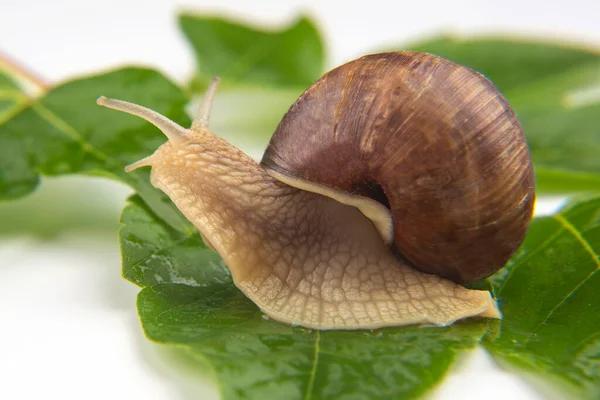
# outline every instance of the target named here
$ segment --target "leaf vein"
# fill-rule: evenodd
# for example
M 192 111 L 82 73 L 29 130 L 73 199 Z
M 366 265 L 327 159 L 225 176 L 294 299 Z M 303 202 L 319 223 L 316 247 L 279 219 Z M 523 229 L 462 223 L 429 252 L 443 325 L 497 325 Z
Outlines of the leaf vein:
M 8 90 L 0 89 L 0 98 L 3 99 L 27 100 L 29 99 L 23 92 L 16 90 Z
M 19 102 L 15 102 L 13 106 L 4 111 L 0 116 L 0 127 L 6 123 L 13 118 L 26 109 L 30 105 L 29 100 L 30 99 L 26 99 Z
M 312 366 L 311 368 L 305 396 L 305 400 L 309 400 L 312 399 L 313 390 L 316 373 L 318 367 L 320 347 L 320 331 L 317 330 L 316 333 L 315 338 L 314 353 Z
M 597 272 L 600 270 L 600 263 L 592 247 L 581 235 L 573 225 L 566 218 L 559 214 L 556 214 L 551 217 L 559 222 L 560 222 L 564 229 L 573 235 L 582 246 L 591 256 L 596 265 L 596 268 L 576 285 L 573 289 L 566 294 L 556 306 L 552 308 L 548 314 L 532 331 L 528 336 L 524 344 L 527 345 L 530 341 L 559 308 L 561 308 L 566 301 Z
M 586 251 L 590 254 L 592 259 L 596 265 L 596 270 L 600 269 L 600 262 L 593 248 L 589 243 L 571 223 L 566 218 L 559 214 L 557 214 L 552 216 L 557 221 L 576 238 Z

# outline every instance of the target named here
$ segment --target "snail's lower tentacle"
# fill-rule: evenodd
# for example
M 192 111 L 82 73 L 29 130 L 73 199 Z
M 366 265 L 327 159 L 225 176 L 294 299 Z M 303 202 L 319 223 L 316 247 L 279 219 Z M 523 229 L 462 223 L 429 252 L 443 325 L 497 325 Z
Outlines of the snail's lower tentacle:
M 150 155 L 133 163 L 126 166 L 125 169 L 126 172 L 130 172 L 138 168 L 146 166 L 152 166 L 152 155 Z

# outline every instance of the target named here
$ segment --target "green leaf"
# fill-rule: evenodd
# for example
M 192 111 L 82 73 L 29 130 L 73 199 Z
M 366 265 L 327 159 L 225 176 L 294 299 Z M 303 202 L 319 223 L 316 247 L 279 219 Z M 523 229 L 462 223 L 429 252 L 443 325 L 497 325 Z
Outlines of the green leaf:
M 533 156 L 534 162 L 539 168 L 569 171 L 575 176 L 591 172 L 600 180 L 600 106 L 600 60 L 578 67 L 572 68 L 565 72 L 543 79 L 538 80 L 511 91 L 507 94 L 523 125 Z M 543 176 L 538 175 L 538 180 L 542 180 Z M 555 181 L 547 184 L 557 185 Z
M 537 166 L 535 169 L 537 184 L 536 190 L 543 193 L 585 192 L 600 192 L 600 174 L 587 173 L 587 172 L 580 173 L 573 171 L 565 171 L 553 168 L 547 168 L 543 166 Z
M 575 394 L 573 398 L 596 399 L 600 397 L 600 305 L 600 197 L 570 205 L 555 216 L 535 219 L 524 244 L 509 266 L 491 279 L 493 286 L 504 316 L 500 331 L 486 338 L 486 346 L 503 365 L 543 377 L 548 381 L 560 382 Z
M 120 241 L 121 245 L 123 276 L 135 284 L 142 287 L 149 286 L 164 282 L 181 283 L 191 286 L 205 286 L 214 283 L 231 282 L 230 275 L 218 254 L 205 246 L 198 232 L 182 232 L 173 228 L 164 222 L 152 212 L 139 196 L 133 196 L 128 201 L 128 205 L 123 211 L 121 219 Z
M 197 234 L 184 234 L 161 222 L 139 198 L 134 197 L 122 214 L 121 242 L 124 276 L 144 288 L 138 296 L 138 309 L 145 332 L 150 339 L 167 344 L 183 346 L 212 367 L 225 399 L 284 398 L 288 399 L 367 398 L 372 399 L 417 398 L 441 380 L 459 352 L 475 347 L 486 330 L 486 320 L 466 321 L 447 328 L 407 327 L 366 332 L 360 331 L 314 332 L 266 319 L 257 307 L 234 286 L 225 267 L 214 252 L 206 249 Z
M 192 352 L 210 362 L 218 378 L 218 383 L 224 399 L 259 399 L 263 398 L 316 399 L 342 398 L 361 399 L 417 398 L 440 381 L 455 358 L 457 352 L 471 348 L 477 344 L 486 326 L 485 321 L 466 321 L 447 328 L 433 328 L 411 327 L 399 329 L 385 329 L 372 332 L 353 331 L 336 331 L 322 332 L 290 327 L 275 321 L 264 320 L 260 311 L 232 284 L 215 284 L 202 288 L 178 284 L 165 283 L 144 288 L 138 298 L 138 308 L 146 334 L 151 339 L 159 342 L 186 346 Z
M 461 39 L 445 37 L 409 46 L 413 50 L 431 52 L 472 68 L 488 76 L 506 96 L 520 119 L 530 145 L 536 170 L 539 191 L 550 192 L 581 191 L 600 191 L 600 83 L 600 53 L 592 50 L 550 44 L 503 39 Z
M 110 73 L 72 81 L 55 88 L 44 97 L 31 103 L 0 125 L 0 199 L 14 199 L 28 194 L 37 187 L 41 175 L 51 176 L 69 174 L 99 175 L 119 180 L 133 187 L 150 207 L 167 222 L 183 231 L 191 231 L 191 226 L 164 195 L 150 185 L 147 170 L 124 173 L 124 166 L 152 153 L 166 139 L 159 131 L 141 119 L 119 113 L 97 106 L 95 102 L 99 94 L 119 98 L 147 106 L 186 126 L 191 123 L 183 111 L 187 100 L 184 93 L 177 87 L 155 71 L 137 68 L 127 68 Z
M 218 75 L 228 82 L 280 86 L 297 86 L 306 87 L 318 79 L 322 73 L 324 64 L 323 46 L 317 29 L 309 19 L 301 18 L 290 26 L 281 30 L 259 30 L 249 26 L 231 22 L 225 19 L 196 16 L 184 14 L 180 16 L 180 26 L 192 46 L 198 62 L 198 73 L 192 85 L 194 91 L 203 91 L 211 77 Z
M 116 187 L 99 186 L 82 178 L 71 176 L 45 180 L 44 185 L 31 196 L 17 202 L 0 202 L 0 236 L 31 235 L 44 239 L 51 239 L 66 232 L 105 234 L 113 234 L 118 227 L 117 218 L 119 211 L 116 202 L 108 201 L 102 191 Z M 42 96 L 46 88 L 44 83 L 18 65 L 0 56 L 0 127 L 8 121 L 29 107 L 36 97 Z M 8 176 L 16 171 L 0 171 L 0 176 Z

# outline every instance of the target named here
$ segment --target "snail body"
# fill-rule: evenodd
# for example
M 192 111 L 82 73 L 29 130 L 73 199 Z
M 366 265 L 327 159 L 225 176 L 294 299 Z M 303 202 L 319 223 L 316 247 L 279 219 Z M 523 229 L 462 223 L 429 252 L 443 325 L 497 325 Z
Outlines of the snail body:
M 475 72 L 432 55 L 402 52 L 366 56 L 330 71 L 302 95 L 282 119 L 260 164 L 208 130 L 208 118 L 217 81 L 210 85 L 200 115 L 188 130 L 141 106 L 101 97 L 98 104 L 143 117 L 161 129 L 170 139 L 152 155 L 129 166 L 126 170 L 151 165 L 151 183 L 166 193 L 186 217 L 198 228 L 206 243 L 223 257 L 236 285 L 272 319 L 316 329 L 365 329 L 421 323 L 446 326 L 461 318 L 476 316 L 500 318 L 500 313 L 489 292 L 467 289 L 459 284 L 485 278 L 503 266 L 522 242 L 532 215 L 534 195 L 533 171 L 525 139 L 512 110 L 488 80 Z

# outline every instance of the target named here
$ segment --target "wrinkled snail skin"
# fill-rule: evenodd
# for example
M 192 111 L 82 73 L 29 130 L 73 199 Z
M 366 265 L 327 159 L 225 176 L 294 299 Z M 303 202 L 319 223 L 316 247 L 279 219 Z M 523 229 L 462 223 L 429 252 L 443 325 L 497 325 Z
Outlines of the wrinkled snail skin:
M 487 152 L 475 149 L 478 141 L 486 145 L 489 125 L 505 126 L 502 115 L 515 119 L 509 108 L 495 118 L 478 116 L 476 111 L 447 119 L 473 119 L 481 132 L 452 131 L 448 122 L 432 123 L 427 127 L 439 130 L 437 136 L 415 123 L 443 112 L 447 102 L 467 102 L 458 86 L 454 100 L 437 99 L 437 107 L 422 111 L 418 102 L 412 104 L 412 116 L 402 107 L 408 101 L 404 86 L 408 85 L 417 97 L 432 98 L 427 88 L 436 88 L 431 82 L 420 82 L 409 74 L 406 83 L 392 81 L 390 91 L 375 91 L 376 79 L 370 78 L 382 68 L 386 79 L 404 69 L 423 72 L 428 81 L 438 79 L 439 65 L 466 69 L 427 55 L 401 53 L 371 56 L 355 61 L 358 70 L 351 71 L 352 62 L 332 71 L 302 95 L 281 122 L 260 166 L 251 158 L 208 130 L 208 114 L 217 83 L 211 84 L 200 117 L 186 130 L 149 109 L 122 101 L 100 98 L 98 104 L 142 117 L 160 128 L 170 139 L 149 156 L 129 166 L 127 170 L 151 165 L 151 183 L 168 195 L 183 214 L 196 226 L 208 245 L 222 256 L 236 284 L 264 313 L 281 322 L 317 329 L 366 329 L 413 324 L 448 325 L 457 320 L 474 316 L 500 318 L 500 313 L 489 292 L 467 289 L 441 275 L 462 279 L 461 273 L 431 274 L 417 270 L 419 260 L 404 243 L 422 239 L 424 250 L 432 249 L 451 262 L 458 256 L 434 241 L 447 235 L 464 249 L 463 240 L 472 240 L 472 246 L 493 244 L 506 236 L 515 251 L 523 237 L 515 240 L 528 225 L 533 199 L 531 167 L 515 168 L 509 173 L 498 171 L 504 158 L 521 161 L 530 159 L 519 126 L 503 130 L 505 150 L 500 157 L 496 148 Z M 410 189 L 401 192 L 400 201 L 390 197 L 389 185 L 374 179 L 373 171 L 399 174 L 399 181 Z M 319 171 L 305 164 L 308 160 L 322 164 L 324 168 L 339 175 L 342 184 L 322 179 Z M 376 138 L 396 114 L 400 115 L 395 136 L 385 136 L 385 143 L 378 143 Z M 483 172 L 467 172 L 474 181 L 469 187 L 458 174 L 474 164 L 482 164 Z M 489 188 L 493 179 L 499 179 L 505 187 L 502 200 L 495 197 L 500 193 Z M 479 242 L 469 231 L 482 226 L 487 239 Z M 377 151 L 394 159 L 391 163 L 364 155 Z M 408 204 L 398 212 L 398 204 L 407 204 L 411 189 L 417 191 L 416 204 Z M 495 101 L 505 106 L 498 94 L 483 102 L 480 111 Z M 449 207 L 452 216 L 438 222 L 440 208 Z M 397 228 L 397 222 L 416 221 L 418 227 Z M 325 112 L 341 115 L 346 110 L 354 116 L 329 118 Z M 415 210 L 426 212 L 421 218 L 404 215 Z M 400 167 L 400 159 L 424 165 Z M 451 238 L 452 227 L 439 228 L 445 224 L 455 224 L 457 238 Z M 479 260 L 469 248 L 467 264 Z M 434 162 L 432 158 L 448 156 L 453 162 Z M 301 122 L 300 110 L 316 121 Z M 431 235 L 427 237 L 425 223 L 433 222 Z M 491 211 L 484 208 L 477 200 L 491 202 Z M 297 129 L 298 139 L 290 139 L 290 129 Z M 328 162 L 335 157 L 341 162 L 335 167 Z M 478 265 L 470 276 L 482 275 Z M 359 142 L 358 153 L 351 143 L 352 139 Z M 517 230 L 515 220 L 521 221 L 525 227 Z M 463 200 L 446 200 L 452 196 L 464 196 Z M 477 207 L 466 211 L 463 202 Z M 366 161 L 368 168 L 357 164 L 356 160 Z M 444 189 L 450 192 L 430 200 Z M 399 242 L 398 232 L 409 234 Z M 496 252 L 484 246 L 479 252 Z M 458 172 L 443 169 L 456 165 Z M 403 125 L 418 131 L 404 131 Z M 389 146 L 399 146 L 395 154 Z M 309 155 L 311 146 L 318 153 Z M 367 134 L 356 133 L 365 127 Z M 348 176 L 360 176 L 352 182 Z M 513 230 L 505 234 L 500 228 Z M 402 256 L 396 257 L 391 247 Z M 374 193 L 374 200 L 365 196 Z

